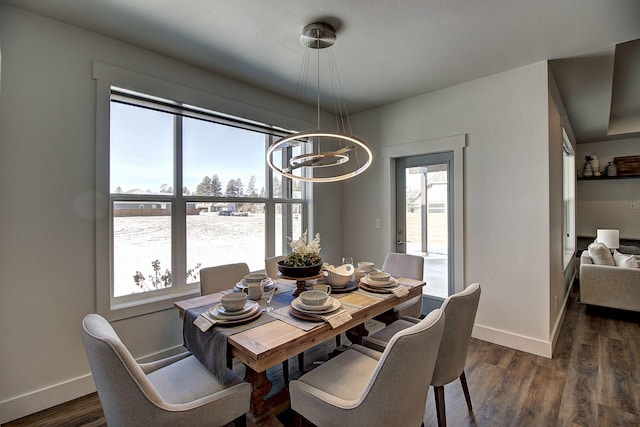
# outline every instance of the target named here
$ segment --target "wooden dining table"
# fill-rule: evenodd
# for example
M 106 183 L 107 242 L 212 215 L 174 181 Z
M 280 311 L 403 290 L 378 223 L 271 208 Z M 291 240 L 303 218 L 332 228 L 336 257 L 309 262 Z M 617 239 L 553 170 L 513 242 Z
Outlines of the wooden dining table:
M 390 294 L 387 298 L 382 298 L 382 294 L 371 293 L 362 291 L 331 295 L 350 307 L 351 320 L 335 328 L 331 327 L 329 323 L 324 323 L 313 329 L 306 331 L 279 319 L 253 327 L 228 336 L 227 343 L 230 354 L 245 365 L 245 380 L 252 384 L 251 409 L 247 420 L 254 425 L 280 425 L 275 416 L 289 407 L 288 387 L 265 400 L 273 386 L 267 376 L 266 370 L 344 332 L 348 333 L 351 342 L 360 343 L 362 338 L 368 333 L 364 325 L 366 321 L 387 312 L 402 303 L 422 294 L 423 281 L 401 278 L 397 281 L 408 289 L 408 293 L 400 298 Z M 221 298 L 217 293 L 175 302 L 175 306 L 179 312 L 182 319 L 186 310 L 214 304 Z

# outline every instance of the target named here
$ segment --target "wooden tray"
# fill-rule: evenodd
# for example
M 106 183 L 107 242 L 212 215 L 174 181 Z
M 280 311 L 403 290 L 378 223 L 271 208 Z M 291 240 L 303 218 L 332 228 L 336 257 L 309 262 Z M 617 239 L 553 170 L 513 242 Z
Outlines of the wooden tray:
M 617 176 L 640 176 L 640 156 L 626 156 L 624 157 L 615 157 L 613 160 L 617 167 Z

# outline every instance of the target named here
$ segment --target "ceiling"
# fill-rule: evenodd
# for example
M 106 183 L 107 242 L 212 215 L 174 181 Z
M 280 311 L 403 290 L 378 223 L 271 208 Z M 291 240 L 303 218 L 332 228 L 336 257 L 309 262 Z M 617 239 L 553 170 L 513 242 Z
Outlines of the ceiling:
M 627 135 L 607 136 L 609 116 L 617 107 L 611 105 L 615 45 L 640 38 L 640 1 L 636 0 L 335 0 L 236 0 L 232 1 L 212 0 L 0 0 L 0 2 L 18 7 L 127 42 L 283 95 L 314 104 L 315 88 L 302 95 L 296 91 L 304 49 L 299 40 L 302 28 L 311 22 L 324 21 L 336 27 L 338 40 L 333 48 L 342 88 L 342 96 L 351 114 L 406 98 L 549 59 L 578 142 L 602 141 Z M 625 70 L 636 90 L 626 90 L 620 78 L 615 102 L 625 106 L 619 111 L 632 111 L 640 117 L 640 98 L 638 94 L 640 66 L 634 71 Z M 624 98 L 628 92 L 636 96 Z

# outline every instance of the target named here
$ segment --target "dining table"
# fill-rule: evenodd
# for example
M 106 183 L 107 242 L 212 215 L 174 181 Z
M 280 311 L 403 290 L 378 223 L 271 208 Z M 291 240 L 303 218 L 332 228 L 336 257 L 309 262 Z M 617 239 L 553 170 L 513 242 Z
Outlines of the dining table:
M 309 319 L 291 314 L 296 310 L 290 310 L 297 285 L 289 283 L 278 283 L 278 291 L 271 301 L 275 311 L 263 313 L 256 319 L 240 325 L 227 328 L 223 325 L 215 325 L 205 332 L 193 326 L 195 320 L 220 303 L 221 296 L 230 290 L 174 302 L 183 323 L 184 346 L 211 370 L 226 371 L 226 362 L 229 357 L 236 357 L 245 367 L 244 379 L 252 385 L 251 404 L 248 419 L 250 425 L 279 425 L 276 415 L 289 408 L 288 387 L 266 398 L 273 386 L 267 375 L 267 370 L 313 347 L 342 333 L 346 333 L 350 341 L 358 343 L 369 333 L 365 327 L 365 321 L 393 310 L 396 306 L 421 294 L 426 282 L 405 278 L 396 278 L 400 292 L 375 292 L 370 288 L 355 286 L 349 287 L 349 292 L 337 290 L 331 293 L 332 297 L 340 302 L 342 314 L 334 319 Z M 265 301 L 258 301 L 262 307 Z

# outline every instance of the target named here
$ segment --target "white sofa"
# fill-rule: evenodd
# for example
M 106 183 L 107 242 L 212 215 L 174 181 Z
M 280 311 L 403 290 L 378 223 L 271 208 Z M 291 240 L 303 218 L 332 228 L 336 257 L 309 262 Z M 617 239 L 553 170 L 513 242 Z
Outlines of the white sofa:
M 640 311 L 640 268 L 631 268 L 620 266 L 595 264 L 588 250 L 582 252 L 580 263 L 580 299 L 581 303 L 635 311 Z

